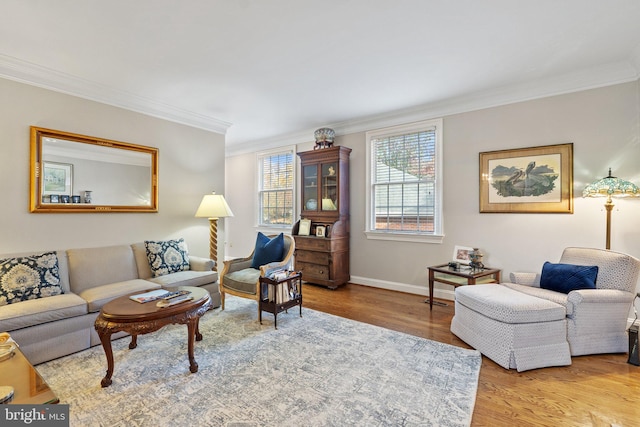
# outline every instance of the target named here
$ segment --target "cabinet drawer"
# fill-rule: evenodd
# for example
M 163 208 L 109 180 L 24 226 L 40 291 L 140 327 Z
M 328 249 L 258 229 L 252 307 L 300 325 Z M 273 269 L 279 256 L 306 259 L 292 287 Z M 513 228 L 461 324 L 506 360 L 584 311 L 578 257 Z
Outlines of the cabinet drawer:
M 296 261 L 296 269 L 302 271 L 302 279 L 310 282 L 314 278 L 329 280 L 329 269 L 327 265 L 321 265 L 303 262 Z
M 326 238 L 321 238 L 311 237 L 309 238 L 296 238 L 296 248 L 301 249 L 321 251 L 331 251 L 331 240 Z
M 318 264 L 324 265 L 328 265 L 329 263 L 330 254 L 327 252 L 318 252 L 310 251 L 296 250 L 295 256 L 297 261 Z

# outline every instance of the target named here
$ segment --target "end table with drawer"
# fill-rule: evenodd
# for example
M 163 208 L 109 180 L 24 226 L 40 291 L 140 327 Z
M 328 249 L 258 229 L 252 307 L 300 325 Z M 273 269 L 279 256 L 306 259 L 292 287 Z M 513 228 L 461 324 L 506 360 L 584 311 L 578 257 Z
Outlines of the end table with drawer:
M 455 270 L 447 264 L 439 265 L 428 267 L 428 276 L 429 296 L 426 302 L 429 301 L 431 311 L 433 306 L 434 282 L 447 284 L 455 287 L 467 285 L 494 283 L 500 283 L 501 275 L 501 270 L 487 267 L 479 268 L 473 268 L 466 266 L 462 266 Z

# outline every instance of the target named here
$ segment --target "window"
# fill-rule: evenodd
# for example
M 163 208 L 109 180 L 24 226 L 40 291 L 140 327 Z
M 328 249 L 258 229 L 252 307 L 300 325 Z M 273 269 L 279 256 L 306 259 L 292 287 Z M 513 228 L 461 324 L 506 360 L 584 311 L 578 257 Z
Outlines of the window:
M 368 238 L 418 241 L 441 242 L 442 238 L 441 218 L 442 214 L 442 173 L 441 169 L 442 119 L 437 119 L 367 132 L 368 173 L 367 214 L 367 234 Z
M 258 226 L 277 226 L 288 227 L 292 226 L 294 199 L 293 201 L 294 168 L 293 149 L 289 150 L 262 154 L 258 155 L 259 176 L 258 189 L 258 201 L 259 211 Z

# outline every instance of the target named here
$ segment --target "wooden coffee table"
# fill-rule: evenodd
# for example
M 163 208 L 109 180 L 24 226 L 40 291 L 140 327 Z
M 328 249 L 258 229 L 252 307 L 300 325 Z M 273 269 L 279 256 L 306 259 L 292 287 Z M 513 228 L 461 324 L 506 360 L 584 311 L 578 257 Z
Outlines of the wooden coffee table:
M 109 302 L 103 306 L 95 322 L 95 328 L 100 338 L 107 359 L 108 367 L 106 375 L 101 382 L 102 387 L 108 387 L 112 382 L 111 378 L 114 370 L 114 361 L 111 343 L 111 334 L 122 331 L 129 333 L 132 338 L 128 348 L 133 349 L 137 346 L 137 336 L 153 332 L 169 324 L 186 324 L 188 333 L 188 354 L 191 373 L 197 372 L 198 366 L 194 356 L 194 340 L 201 341 L 202 337 L 199 331 L 199 319 L 212 305 L 209 291 L 201 288 L 184 286 L 170 290 L 187 290 L 191 292 L 192 300 L 180 303 L 173 306 L 162 308 L 157 307 L 156 301 L 141 303 L 131 300 L 128 296 L 142 293 L 137 292 L 120 297 Z

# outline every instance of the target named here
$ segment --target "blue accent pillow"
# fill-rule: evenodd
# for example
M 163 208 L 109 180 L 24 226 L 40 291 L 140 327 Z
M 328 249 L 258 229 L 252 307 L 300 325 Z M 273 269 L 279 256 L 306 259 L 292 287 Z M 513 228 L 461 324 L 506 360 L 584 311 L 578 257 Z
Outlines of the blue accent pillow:
M 277 236 L 271 239 L 259 231 L 258 233 L 251 267 L 256 269 L 263 265 L 273 262 L 278 262 L 282 261 L 284 253 L 284 237 L 282 232 Z
M 189 270 L 190 268 L 188 248 L 183 238 L 177 240 L 159 241 L 145 241 L 146 253 L 153 276 L 158 277 L 176 272 Z
M 569 294 L 572 290 L 585 289 L 595 289 L 598 272 L 598 266 L 590 266 L 566 264 L 553 264 L 549 262 L 545 262 L 543 266 L 540 282 L 540 287 L 546 289 Z
M 63 294 L 59 273 L 59 265 L 56 252 L 46 252 L 41 254 L 5 259 L 0 259 L 0 306 L 22 301 Z

